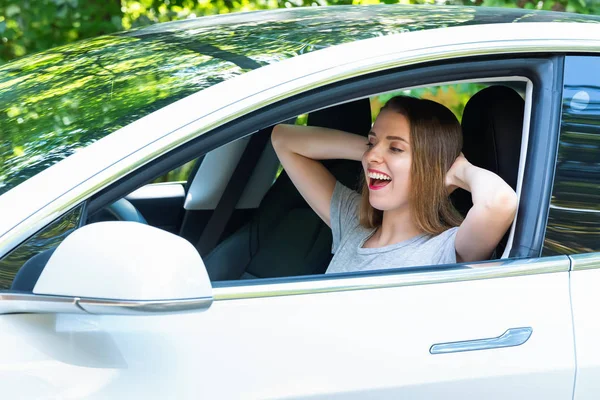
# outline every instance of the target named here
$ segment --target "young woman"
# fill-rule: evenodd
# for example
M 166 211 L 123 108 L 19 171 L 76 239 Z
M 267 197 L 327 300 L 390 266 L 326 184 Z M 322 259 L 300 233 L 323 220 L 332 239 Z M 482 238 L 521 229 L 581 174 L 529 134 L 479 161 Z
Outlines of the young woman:
M 406 266 L 444 264 L 488 259 L 513 220 L 517 205 L 517 196 L 511 187 L 495 174 L 470 164 L 461 153 L 462 137 L 460 125 L 452 113 L 445 107 L 432 101 L 402 96 L 391 98 L 381 111 L 366 139 L 361 136 L 325 128 L 288 125 L 276 125 L 272 135 L 272 143 L 284 168 L 299 191 L 313 209 L 332 230 L 334 256 L 326 273 L 393 268 Z M 346 159 L 362 161 L 364 182 L 361 195 L 337 182 L 331 173 L 317 160 Z M 453 207 L 448 196 L 457 186 L 471 192 L 473 205 L 464 220 Z

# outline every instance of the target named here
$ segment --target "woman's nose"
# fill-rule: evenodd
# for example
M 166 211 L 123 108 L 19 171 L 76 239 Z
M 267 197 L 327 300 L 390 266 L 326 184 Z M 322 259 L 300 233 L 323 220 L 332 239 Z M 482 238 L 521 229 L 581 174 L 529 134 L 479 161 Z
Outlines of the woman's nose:
M 379 162 L 382 160 L 381 147 L 377 145 L 375 145 L 370 148 L 369 148 L 365 154 L 365 157 L 366 161 L 371 162 Z

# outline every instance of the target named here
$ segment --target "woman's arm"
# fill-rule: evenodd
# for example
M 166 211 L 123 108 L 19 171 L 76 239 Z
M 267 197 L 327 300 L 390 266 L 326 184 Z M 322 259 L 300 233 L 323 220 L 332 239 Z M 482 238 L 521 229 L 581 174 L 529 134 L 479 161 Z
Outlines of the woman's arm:
M 332 159 L 338 159 L 361 160 L 366 147 L 367 139 L 361 136 L 340 131 L 317 127 L 289 125 L 277 125 L 273 130 L 271 140 L 278 157 L 288 175 L 296 187 L 307 202 L 326 224 L 330 226 L 330 204 L 336 180 L 332 174 L 317 160 Z
M 483 260 L 490 256 L 512 222 L 516 212 L 518 200 L 515 192 L 505 181 L 495 174 L 487 170 L 475 166 L 468 162 L 462 153 L 456 160 L 446 176 L 446 184 L 450 192 L 457 187 L 462 188 L 471 192 L 473 205 L 457 232 L 455 244 L 458 262 L 463 262 Z

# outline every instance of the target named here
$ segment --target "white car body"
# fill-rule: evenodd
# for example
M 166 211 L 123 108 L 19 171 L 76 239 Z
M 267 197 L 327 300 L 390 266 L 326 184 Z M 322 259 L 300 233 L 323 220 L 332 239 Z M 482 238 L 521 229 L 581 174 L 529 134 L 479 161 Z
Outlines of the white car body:
M 573 258 L 567 255 L 521 259 L 503 259 L 473 264 L 464 269 L 402 273 L 393 271 L 370 275 L 313 277 L 309 279 L 192 289 L 185 279 L 169 281 L 169 293 L 181 293 L 186 300 L 194 290 L 211 294 L 212 303 L 204 309 L 142 315 L 92 314 L 76 308 L 77 300 L 65 305 L 65 313 L 48 306 L 46 313 L 28 304 L 38 295 L 123 299 L 123 291 L 136 285 L 145 272 L 133 273 L 117 285 L 104 284 L 99 295 L 89 295 L 100 280 L 90 280 L 90 287 L 54 292 L 58 278 L 41 281 L 29 297 L 7 291 L 0 294 L 0 389 L 6 398 L 34 399 L 295 398 L 397 398 L 576 399 L 597 398 L 600 391 L 600 325 L 595 317 L 600 275 L 593 261 L 585 270 L 573 271 Z M 559 22 L 462 26 L 413 32 L 346 43 L 301 55 L 244 73 L 175 102 L 116 131 L 37 174 L 0 196 L 0 257 L 68 211 L 133 171 L 225 123 L 291 96 L 330 84 L 402 66 L 416 66 L 428 62 L 486 56 L 543 53 L 600 53 L 600 25 Z M 502 345 L 501 336 L 511 329 L 520 334 L 530 333 L 523 341 Z M 461 350 L 437 354 L 433 345 L 456 344 L 471 341 Z M 479 341 L 501 342 L 500 348 L 477 348 Z M 62 266 L 68 277 L 86 265 Z M 134 295 L 130 300 L 153 300 Z

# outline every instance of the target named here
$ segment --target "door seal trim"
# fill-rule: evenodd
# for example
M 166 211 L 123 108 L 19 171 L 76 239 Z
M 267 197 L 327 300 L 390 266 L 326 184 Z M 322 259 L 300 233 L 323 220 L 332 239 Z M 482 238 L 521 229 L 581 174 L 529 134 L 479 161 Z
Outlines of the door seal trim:
M 475 263 L 444 265 L 424 267 L 410 267 L 373 271 L 290 277 L 282 278 L 252 279 L 237 281 L 230 281 L 212 282 L 214 301 L 285 296 L 387 288 L 431 284 L 449 283 L 520 276 L 569 271 L 570 259 L 565 255 L 535 259 L 505 259 Z

